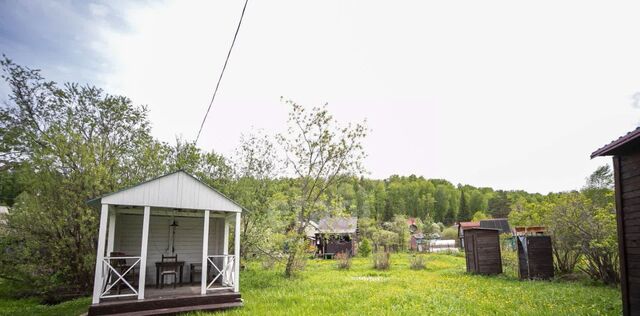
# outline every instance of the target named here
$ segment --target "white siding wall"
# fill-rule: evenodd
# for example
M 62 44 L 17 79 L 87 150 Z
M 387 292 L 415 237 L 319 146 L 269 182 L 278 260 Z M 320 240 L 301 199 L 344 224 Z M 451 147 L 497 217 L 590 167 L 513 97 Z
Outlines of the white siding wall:
M 203 218 L 187 217 L 175 217 L 178 224 L 176 231 L 175 249 L 179 261 L 185 261 L 183 272 L 183 282 L 189 282 L 189 263 L 201 263 L 202 256 Z M 169 232 L 169 226 L 172 221 L 172 217 L 160 216 L 153 216 L 153 208 L 150 220 L 147 266 L 146 273 L 146 285 L 155 284 L 155 277 L 156 273 L 155 262 L 161 261 L 161 254 L 170 255 L 171 251 Z M 117 214 L 114 251 L 123 252 L 131 256 L 140 256 L 142 225 L 142 215 Z M 209 255 L 222 254 L 223 250 L 224 220 L 220 218 L 210 218 L 209 245 Z M 172 278 L 168 277 L 166 281 L 171 284 Z M 201 280 L 198 274 L 196 280 Z
M 207 209 L 217 211 L 240 212 L 241 208 L 235 203 L 191 176 L 184 172 L 176 172 L 110 195 L 103 197 L 101 203 L 116 205 L 148 206 L 157 207 L 202 210 Z

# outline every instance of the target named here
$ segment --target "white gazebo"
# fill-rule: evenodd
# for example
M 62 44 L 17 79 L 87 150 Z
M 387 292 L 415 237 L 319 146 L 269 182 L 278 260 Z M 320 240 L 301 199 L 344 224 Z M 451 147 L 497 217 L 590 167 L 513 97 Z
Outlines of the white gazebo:
M 89 204 L 101 207 L 92 305 L 88 315 L 101 315 L 126 312 L 133 312 L 163 309 L 178 312 L 194 310 L 213 310 L 215 303 L 221 308 L 240 306 L 239 283 L 240 227 L 242 207 L 219 192 L 184 171 L 177 171 L 89 201 Z M 177 275 L 162 282 L 159 278 L 165 264 L 163 257 L 174 257 L 173 267 Z M 233 231 L 234 254 L 229 254 L 230 224 L 236 225 Z M 195 271 L 199 280 L 198 285 L 184 284 L 183 280 L 192 280 Z

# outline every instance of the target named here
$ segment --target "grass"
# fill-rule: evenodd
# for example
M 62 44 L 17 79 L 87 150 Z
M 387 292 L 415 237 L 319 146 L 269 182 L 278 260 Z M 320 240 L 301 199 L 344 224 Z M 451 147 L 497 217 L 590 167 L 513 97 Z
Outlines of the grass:
M 272 270 L 264 270 L 259 262 L 251 262 L 241 274 L 241 292 L 246 305 L 242 308 L 223 312 L 215 315 L 307 315 L 311 314 L 366 315 L 544 315 L 618 315 L 622 313 L 619 289 L 582 282 L 554 281 L 521 281 L 509 276 L 498 276 L 490 277 L 469 275 L 464 272 L 465 263 L 462 257 L 432 254 L 426 256 L 426 270 L 410 270 L 408 254 L 394 254 L 391 259 L 391 269 L 384 271 L 373 270 L 370 258 L 354 258 L 350 270 L 338 270 L 334 260 L 310 260 L 299 277 L 292 279 L 282 278 L 282 266 L 277 266 Z M 86 311 L 90 301 L 87 297 L 53 306 L 45 306 L 32 299 L 3 299 L 0 282 L 0 315 L 78 315 Z M 193 313 L 198 316 L 211 315 L 207 313 Z
M 17 299 L 10 296 L 11 290 L 5 282 L 4 284 L 1 278 L 0 280 L 0 315 L 79 315 L 86 312 L 91 301 L 91 298 L 82 298 L 65 302 L 55 305 L 41 305 L 39 300 L 35 298 L 27 298 Z
M 246 304 L 243 308 L 224 312 L 223 315 L 307 315 L 311 314 L 366 315 L 533 315 L 618 315 L 622 313 L 619 289 L 580 282 L 552 281 L 521 281 L 512 277 L 502 276 L 485 277 L 465 274 L 465 258 L 448 255 L 427 255 L 426 270 L 410 270 L 408 254 L 396 254 L 391 257 L 391 268 L 387 271 L 378 271 L 371 268 L 371 259 L 358 258 L 354 259 L 350 270 L 337 270 L 334 261 L 313 260 L 308 263 L 305 271 L 295 280 L 287 280 L 281 276 L 281 270 L 265 271 L 257 264 L 250 264 L 248 270 L 242 272 L 241 291 Z

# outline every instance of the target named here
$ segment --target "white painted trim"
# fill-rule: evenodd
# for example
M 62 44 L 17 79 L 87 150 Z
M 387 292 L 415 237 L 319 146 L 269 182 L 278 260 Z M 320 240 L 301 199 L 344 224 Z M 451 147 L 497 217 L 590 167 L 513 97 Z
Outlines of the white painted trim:
M 205 209 L 204 215 L 203 239 L 202 257 L 201 280 L 201 293 L 202 295 L 206 294 L 207 290 L 207 277 L 208 249 L 209 229 L 210 211 Z
M 227 210 L 219 209 L 214 209 L 210 211 L 228 213 L 242 213 L 242 209 L 231 209 Z M 152 207 L 157 208 L 171 209 L 179 207 L 178 206 L 167 204 L 158 204 L 160 205 L 155 205 Z M 139 204 L 123 202 L 119 203 L 117 203 L 118 206 L 122 206 L 133 207 L 140 206 Z M 186 207 L 180 206 L 180 210 L 181 209 L 189 211 L 201 211 L 201 209 Z
M 108 236 L 106 256 L 111 256 L 111 254 L 114 250 L 115 235 L 116 215 L 116 209 L 112 207 L 111 207 L 109 211 L 108 229 L 108 233 L 107 238 Z
M 226 257 L 223 257 L 223 266 L 227 267 L 228 261 L 228 257 L 227 257 L 229 250 L 229 222 L 227 218 L 225 216 L 224 221 L 224 226 L 223 247 L 223 255 Z M 230 273 L 225 273 L 222 277 L 222 283 L 224 284 L 228 282 L 228 274 Z
M 235 267 L 234 268 L 234 292 L 239 292 L 239 285 L 240 279 L 239 275 L 240 259 L 240 229 L 241 213 L 236 213 L 235 228 L 234 235 L 235 233 L 234 244 L 234 254 L 235 258 L 234 263 Z
M 204 211 L 198 210 L 177 210 L 179 211 L 164 209 L 159 209 L 155 207 L 153 217 L 185 217 L 202 218 Z M 121 208 L 118 210 L 118 214 L 135 215 L 142 215 L 143 211 L 142 208 L 138 209 L 131 209 Z M 230 216 L 226 214 L 235 214 L 235 212 L 221 211 L 211 211 L 210 218 L 224 218 Z
M 140 300 L 144 299 L 145 282 L 146 274 L 147 257 L 148 247 L 149 228 L 150 216 L 150 206 L 145 206 L 144 208 L 142 232 L 141 251 L 140 255 L 141 259 L 139 271 L 139 280 L 138 299 Z
M 109 210 L 109 204 L 102 204 L 101 211 L 99 226 L 98 241 L 96 259 L 95 273 L 94 278 L 94 285 L 92 301 L 93 304 L 98 304 L 100 300 L 101 290 L 104 281 L 103 268 L 102 264 L 104 256 L 105 246 L 107 230 L 107 222 Z

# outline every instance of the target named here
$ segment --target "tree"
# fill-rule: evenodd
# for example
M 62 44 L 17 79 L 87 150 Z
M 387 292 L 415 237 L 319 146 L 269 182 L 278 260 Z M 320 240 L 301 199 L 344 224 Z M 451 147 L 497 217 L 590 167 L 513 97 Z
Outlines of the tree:
M 5 79 L 11 90 L 8 102 L 0 110 L 0 169 L 4 178 L 11 172 L 21 173 L 19 184 L 22 191 L 3 225 L 0 249 L 12 253 L 0 255 L 0 276 L 17 283 L 26 284 L 40 294 L 57 295 L 68 293 L 86 293 L 92 288 L 95 257 L 96 212 L 86 205 L 86 200 L 142 180 L 144 170 L 151 170 L 142 158 L 157 144 L 151 137 L 146 107 L 133 105 L 127 97 L 108 95 L 98 88 L 70 83 L 60 86 L 43 78 L 39 71 L 16 65 L 6 57 L 0 61 Z
M 288 121 L 289 125 L 287 133 L 279 135 L 279 142 L 283 148 L 286 158 L 286 164 L 290 171 L 297 177 L 298 192 L 291 210 L 292 215 L 289 233 L 290 237 L 290 245 L 285 272 L 285 276 L 291 276 L 295 272 L 296 260 L 301 258 L 305 243 L 305 226 L 311 219 L 311 215 L 327 207 L 321 204 L 329 188 L 339 185 L 351 176 L 361 174 L 364 170 L 362 164 L 365 154 L 363 149 L 362 142 L 366 134 L 366 129 L 363 124 L 350 125 L 340 127 L 327 110 L 326 105 L 322 107 L 315 107 L 310 111 L 289 99 L 285 103 L 291 107 Z
M 461 221 L 469 221 L 471 218 L 471 214 L 469 208 L 467 204 L 467 199 L 466 199 L 464 190 L 460 189 L 460 199 L 458 216 L 458 220 Z
M 360 242 L 359 252 L 362 257 L 368 257 L 370 254 L 372 249 L 371 248 L 370 242 L 369 239 L 365 238 Z
M 604 165 L 599 167 L 588 177 L 585 185 L 582 189 L 581 192 L 590 199 L 595 204 L 599 207 L 607 207 L 613 200 L 613 187 L 614 181 L 612 171 L 609 165 Z
M 618 265 L 618 254 L 616 234 L 615 214 L 611 211 L 612 203 L 609 208 L 600 208 L 586 197 L 577 192 L 573 192 L 559 197 L 549 222 L 554 236 L 554 241 L 559 243 L 562 251 L 567 243 L 584 256 L 586 265 L 580 268 L 593 279 L 602 281 L 607 284 L 614 284 L 619 282 Z M 554 243 L 554 251 L 558 244 Z
M 490 217 L 485 214 L 485 213 L 481 211 L 478 211 L 474 213 L 472 220 L 474 222 L 478 222 L 482 220 L 488 219 Z
M 435 199 L 436 203 L 435 204 L 435 208 L 434 221 L 444 221 L 446 213 L 449 208 L 449 202 L 446 185 L 441 184 L 436 186 Z
M 391 221 L 389 227 L 392 232 L 397 234 L 398 239 L 396 243 L 398 246 L 400 251 L 405 251 L 407 247 L 407 243 L 410 237 L 410 233 L 409 228 L 407 224 L 407 217 L 404 215 L 395 215 L 392 222 Z
M 495 218 L 507 218 L 511 209 L 511 201 L 509 198 L 509 192 L 501 190 L 497 190 L 494 194 L 488 201 L 488 208 L 491 216 Z
M 275 146 L 271 139 L 267 136 L 262 134 L 250 134 L 246 136 L 241 136 L 239 149 L 236 149 L 234 167 L 236 174 L 230 196 L 246 208 L 241 225 L 241 257 L 246 258 L 248 254 L 273 256 L 269 243 L 274 243 L 272 239 L 274 231 L 278 226 L 278 218 L 271 208 L 272 198 L 276 188 L 273 180 L 280 168 Z
M 486 211 L 488 207 L 488 203 L 486 198 L 482 192 L 478 190 L 474 190 L 471 194 L 469 206 L 471 212 L 484 211 Z

